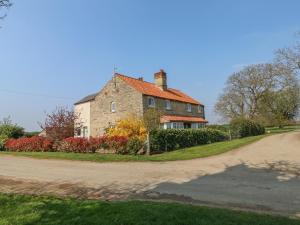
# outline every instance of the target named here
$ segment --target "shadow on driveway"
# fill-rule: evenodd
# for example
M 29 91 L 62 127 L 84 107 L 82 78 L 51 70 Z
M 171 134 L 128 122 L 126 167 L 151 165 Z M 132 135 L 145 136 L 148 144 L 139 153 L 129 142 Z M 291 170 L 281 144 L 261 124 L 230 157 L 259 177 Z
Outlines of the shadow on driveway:
M 268 211 L 274 213 L 293 215 L 299 216 L 300 210 L 300 164 L 292 163 L 288 161 L 280 161 L 272 163 L 265 163 L 257 165 L 253 165 L 245 163 L 231 167 L 227 167 L 225 171 L 217 174 L 206 175 L 185 183 L 180 184 L 170 183 L 162 183 L 150 191 L 143 193 L 143 197 L 149 199 L 159 199 L 180 201 L 203 204 L 211 205 L 215 206 L 236 208 L 248 210 L 263 211 Z

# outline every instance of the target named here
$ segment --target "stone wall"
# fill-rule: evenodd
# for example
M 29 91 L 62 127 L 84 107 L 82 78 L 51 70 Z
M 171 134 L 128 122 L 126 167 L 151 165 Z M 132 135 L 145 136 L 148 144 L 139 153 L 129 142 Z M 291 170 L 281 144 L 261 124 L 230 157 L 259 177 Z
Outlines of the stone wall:
M 91 122 L 90 120 L 91 128 L 91 136 L 96 137 L 104 134 L 106 128 L 114 124 L 119 120 L 126 117 L 131 116 L 129 115 L 142 116 L 143 114 L 143 99 L 142 94 L 138 92 L 133 88 L 125 83 L 124 81 L 117 77 L 109 81 L 106 85 L 91 103 Z M 116 112 L 111 112 L 111 105 L 112 101 L 116 103 Z
M 186 103 L 181 102 L 172 100 L 170 100 L 171 102 L 171 109 L 169 110 L 166 109 L 165 104 L 165 99 L 154 97 L 155 101 L 155 108 L 159 110 L 164 114 L 169 115 L 188 116 L 198 117 L 205 118 L 204 110 L 203 108 L 203 113 L 199 113 L 198 110 L 198 105 L 192 104 L 191 103 L 192 108 L 191 112 L 188 112 L 186 108 Z M 143 98 L 143 106 L 145 112 L 149 107 L 148 106 L 148 98 L 149 96 L 144 95 Z

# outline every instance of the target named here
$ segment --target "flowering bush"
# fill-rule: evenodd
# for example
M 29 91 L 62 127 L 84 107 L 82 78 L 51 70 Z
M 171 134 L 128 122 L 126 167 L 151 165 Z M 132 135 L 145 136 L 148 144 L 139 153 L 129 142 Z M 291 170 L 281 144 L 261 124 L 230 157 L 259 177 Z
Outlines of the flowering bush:
M 29 138 L 9 139 L 5 144 L 5 148 L 10 151 L 20 152 L 23 151 L 27 152 L 32 151 L 30 152 L 38 151 L 42 152 L 47 151 L 52 151 L 53 149 L 53 141 L 49 139 L 42 137 L 35 136 L 30 138 Z
M 129 139 L 132 138 L 138 138 L 141 140 L 145 140 L 147 135 L 147 130 L 145 127 L 143 120 L 136 118 L 132 116 L 126 119 L 123 119 L 117 122 L 116 126 L 113 127 L 108 129 L 107 134 L 107 136 L 113 137 L 116 136 L 128 137 Z

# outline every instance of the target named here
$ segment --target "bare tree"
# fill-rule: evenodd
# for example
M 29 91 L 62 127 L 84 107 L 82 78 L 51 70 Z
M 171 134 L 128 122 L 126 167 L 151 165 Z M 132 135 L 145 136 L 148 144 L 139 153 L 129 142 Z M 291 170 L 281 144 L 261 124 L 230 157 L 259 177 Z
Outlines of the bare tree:
M 0 0 L 0 12 L 1 10 L 1 9 L 6 8 L 6 9 L 10 7 L 12 4 L 10 0 Z M 0 14 L 0 19 L 2 19 L 7 15 L 5 14 L 1 16 Z
M 276 57 L 275 59 L 276 63 L 279 63 L 284 65 L 299 74 L 300 66 L 300 33 L 299 31 L 296 35 L 296 36 L 298 39 L 298 40 L 294 46 L 289 47 L 280 49 L 276 51 Z
M 266 110 L 266 103 L 272 98 L 280 95 L 276 95 L 273 93 L 282 93 L 280 94 L 289 93 L 288 91 L 295 90 L 294 93 L 298 93 L 299 88 L 298 81 L 294 72 L 294 71 L 282 64 L 260 64 L 249 66 L 229 77 L 224 92 L 220 97 L 215 107 L 216 112 L 223 116 L 226 119 L 232 119 L 238 117 L 244 117 L 252 119 L 262 117 L 262 110 Z M 297 107 L 297 106 L 295 102 L 294 106 Z

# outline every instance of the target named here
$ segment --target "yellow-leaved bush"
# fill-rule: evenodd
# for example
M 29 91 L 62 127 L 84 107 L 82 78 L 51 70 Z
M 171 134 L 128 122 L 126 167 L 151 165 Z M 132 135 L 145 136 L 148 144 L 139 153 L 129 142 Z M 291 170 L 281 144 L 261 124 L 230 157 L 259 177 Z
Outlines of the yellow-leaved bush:
M 110 136 L 124 136 L 129 138 L 129 139 L 133 138 L 137 138 L 142 141 L 145 141 L 147 136 L 147 130 L 142 119 L 137 118 L 133 116 L 129 117 L 128 118 L 119 120 L 114 127 L 108 129 L 107 131 L 107 135 Z

